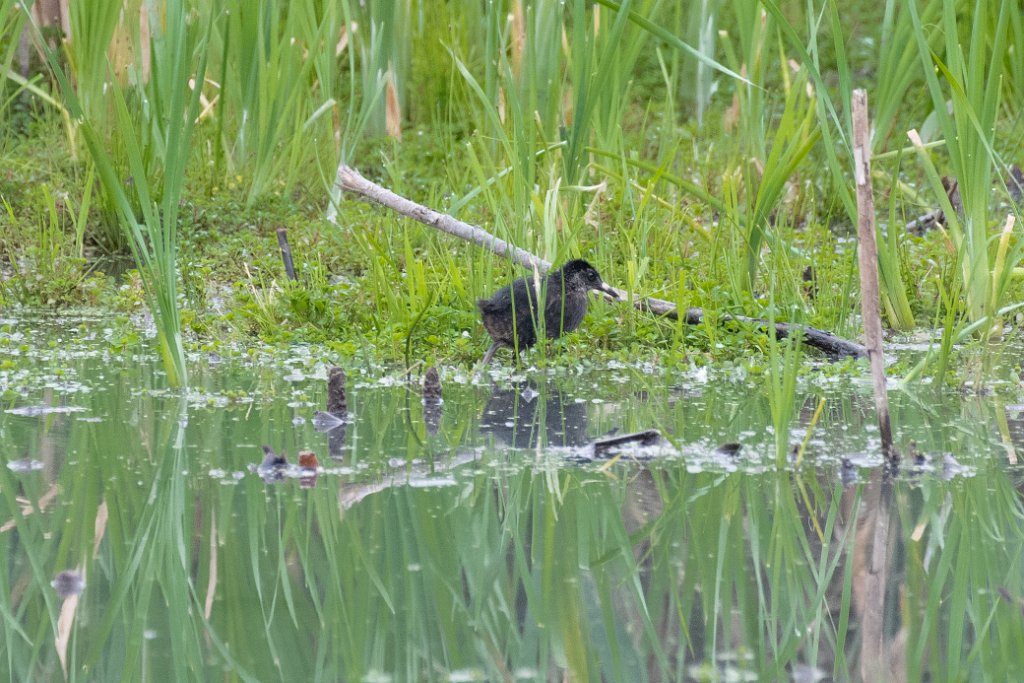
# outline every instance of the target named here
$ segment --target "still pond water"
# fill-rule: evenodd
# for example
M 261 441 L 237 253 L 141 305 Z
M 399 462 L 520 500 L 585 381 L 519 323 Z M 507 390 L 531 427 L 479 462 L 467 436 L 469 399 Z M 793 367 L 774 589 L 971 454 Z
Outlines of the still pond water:
M 347 366 L 348 418 L 329 432 L 322 431 L 328 366 L 315 349 L 299 348 L 284 356 L 260 352 L 193 355 L 190 392 L 169 392 L 148 344 L 115 351 L 100 319 L 0 321 L 0 663 L 0 680 L 190 681 L 505 681 L 1018 680 L 1024 668 L 1024 496 L 1024 407 L 1004 398 L 900 392 L 891 395 L 894 425 L 908 460 L 896 477 L 882 476 L 868 382 L 813 374 L 799 385 L 789 442 L 807 447 L 778 459 L 766 378 L 693 370 L 681 372 L 612 363 L 569 371 L 533 370 L 472 381 L 465 369 L 442 368 L 443 404 L 427 404 L 395 369 Z M 295 462 L 298 451 L 313 451 L 318 470 L 259 471 L 265 443 Z M 662 437 L 618 443 L 616 438 L 655 429 Z

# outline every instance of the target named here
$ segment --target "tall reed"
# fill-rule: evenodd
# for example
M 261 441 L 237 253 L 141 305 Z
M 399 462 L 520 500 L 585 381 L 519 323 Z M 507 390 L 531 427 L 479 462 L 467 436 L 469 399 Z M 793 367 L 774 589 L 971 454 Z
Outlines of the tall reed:
M 0 0 L 0 82 L 7 86 L 7 81 L 20 85 L 19 81 L 24 80 L 11 69 L 18 46 L 19 40 L 27 15 L 27 11 L 19 11 L 19 0 Z M 15 89 L 13 93 L 9 93 L 7 87 L 2 87 L 0 91 L 0 133 L 4 132 L 8 109 L 14 98 L 18 96 L 21 89 Z M 0 141 L 7 136 L 0 135 Z
M 214 140 L 215 169 L 228 177 L 242 175 L 247 189 L 246 203 L 250 205 L 268 191 L 287 191 L 301 178 L 310 179 L 308 168 L 332 169 L 337 156 L 333 135 L 333 119 L 340 107 L 338 55 L 351 50 L 352 25 L 349 3 L 327 3 L 320 11 L 312 1 L 286 3 L 260 3 L 247 11 L 227 11 L 215 25 L 208 48 L 211 60 L 211 77 L 216 79 L 217 91 L 214 113 L 219 134 Z
M 932 114 L 944 140 L 950 169 L 959 189 L 963 210 L 962 217 L 953 207 L 942 184 L 935 164 L 918 135 L 912 139 L 932 190 L 944 212 L 947 228 L 957 250 L 964 285 L 965 311 L 970 321 L 990 320 L 981 333 L 984 338 L 1000 329 L 996 319 L 998 309 L 1002 306 L 1010 275 L 1024 254 L 1018 241 L 1012 248 L 1006 239 L 997 239 L 997 255 L 992 252 L 993 227 L 990 206 L 994 173 L 998 160 L 995 150 L 995 125 L 1001 109 L 1005 55 L 1010 16 L 1016 12 L 1015 5 L 1004 0 L 998 3 L 980 3 L 975 7 L 969 26 L 958 20 L 959 5 L 951 0 L 944 0 L 939 21 L 944 38 L 942 55 L 932 52 L 926 27 L 913 2 L 908 7 L 914 29 L 913 34 L 933 107 Z
M 108 98 L 114 116 L 106 136 L 101 128 L 103 122 L 86 110 L 77 89 L 52 50 L 46 53 L 69 111 L 76 120 L 100 181 L 114 206 L 142 278 L 145 296 L 156 326 L 158 345 L 170 386 L 186 386 L 188 381 L 179 314 L 177 252 L 178 247 L 177 220 L 194 126 L 200 110 L 201 85 L 204 81 L 208 39 L 218 8 L 211 6 L 208 14 L 187 22 L 190 10 L 185 0 L 168 0 L 161 18 L 152 17 L 147 38 L 151 60 L 148 81 L 143 77 L 144 67 L 141 56 L 134 62 L 136 79 L 128 86 L 123 86 L 114 78 L 107 79 Z M 126 168 L 119 166 L 110 149 L 120 149 L 126 158 Z

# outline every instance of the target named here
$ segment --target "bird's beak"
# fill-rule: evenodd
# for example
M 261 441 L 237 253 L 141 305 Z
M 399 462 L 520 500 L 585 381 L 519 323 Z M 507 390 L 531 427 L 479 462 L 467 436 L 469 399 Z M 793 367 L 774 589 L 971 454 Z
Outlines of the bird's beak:
M 616 300 L 620 299 L 620 297 L 614 288 L 613 288 L 606 283 L 602 283 L 599 290 L 609 297 Z

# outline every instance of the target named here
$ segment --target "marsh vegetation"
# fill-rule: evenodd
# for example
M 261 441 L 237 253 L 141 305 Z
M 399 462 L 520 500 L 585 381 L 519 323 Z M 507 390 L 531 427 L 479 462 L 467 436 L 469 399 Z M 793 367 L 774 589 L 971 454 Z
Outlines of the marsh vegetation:
M 267 3 L 242 14 L 217 1 L 56 5 L 58 17 L 6 0 L 0 8 L 5 84 L 0 121 L 5 158 L 2 301 L 8 306 L 93 303 L 130 313 L 143 301 L 152 313 L 171 382 L 187 383 L 182 349 L 227 337 L 329 342 L 345 358 L 368 348 L 382 360 L 402 359 L 407 342 L 431 363 L 463 363 L 486 349 L 473 303 L 516 275 L 503 260 L 342 195 L 333 182 L 338 163 L 349 163 L 396 193 L 468 221 L 552 263 L 584 255 L 617 288 L 709 312 L 706 326 L 654 319 L 626 307 L 595 307 L 586 344 L 566 340 L 579 353 L 658 357 L 671 367 L 686 355 L 712 360 L 766 357 L 766 335 L 740 325 L 718 325 L 715 317 L 738 314 L 807 324 L 857 338 L 850 92 L 859 85 L 870 92 L 884 306 L 887 326 L 899 331 L 940 330 L 929 375 L 945 380 L 955 343 L 1014 334 L 1020 244 L 1014 228 L 1021 176 L 1013 173 L 1020 145 L 1024 32 L 1012 2 L 887 4 L 872 8 L 749 2 L 687 7 L 657 2 L 493 2 Z M 273 236 L 280 226 L 288 229 L 300 279 L 286 280 Z M 133 259 L 127 281 L 118 257 Z
M 848 6 L 834 0 L 680 3 L 657 0 L 269 0 L 239 5 L 221 0 L 0 1 L 0 459 L 0 656 L 11 680 L 806 680 L 1005 680 L 1024 668 L 1021 363 L 1024 26 L 1017 2 L 938 0 Z M 473 225 L 550 265 L 585 258 L 624 301 L 592 300 L 578 329 L 474 372 L 490 342 L 475 303 L 528 273 L 501 256 L 344 192 L 337 181 L 344 166 L 407 199 Z M 904 461 L 884 469 L 863 361 L 832 361 L 795 337 L 768 335 L 777 322 L 861 339 L 851 93 L 869 93 L 871 172 L 893 427 Z M 326 434 L 317 422 L 330 367 L 350 395 Z M 700 317 L 652 315 L 647 297 Z M 296 276 L 283 264 L 278 234 L 286 236 Z M 418 387 L 426 373 L 434 398 L 422 403 Z M 275 476 L 259 471 L 267 445 Z

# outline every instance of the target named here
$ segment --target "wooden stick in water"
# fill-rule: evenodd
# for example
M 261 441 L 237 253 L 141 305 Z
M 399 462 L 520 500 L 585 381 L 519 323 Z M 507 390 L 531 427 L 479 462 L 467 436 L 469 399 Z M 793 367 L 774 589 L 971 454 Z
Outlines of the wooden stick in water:
M 876 410 L 878 417 L 883 453 L 892 465 L 899 461 L 899 455 L 893 446 L 887 395 L 882 339 L 875 216 L 870 169 L 870 135 L 867 94 L 862 88 L 852 92 L 852 112 L 853 116 L 855 176 L 858 213 L 858 253 L 860 274 L 862 315 L 865 332 L 865 344 L 872 374 Z

